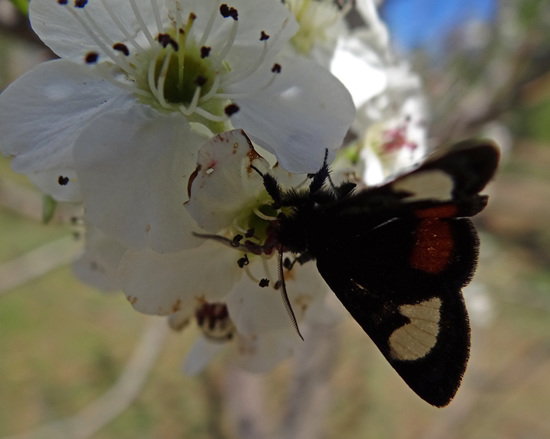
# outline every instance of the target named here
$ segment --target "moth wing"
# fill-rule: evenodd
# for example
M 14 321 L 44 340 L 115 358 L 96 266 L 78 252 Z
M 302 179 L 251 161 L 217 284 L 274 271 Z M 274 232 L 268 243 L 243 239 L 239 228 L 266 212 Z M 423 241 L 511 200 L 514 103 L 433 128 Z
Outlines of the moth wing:
M 316 255 L 318 270 L 339 299 L 377 346 L 388 361 L 414 392 L 430 404 L 440 407 L 448 404 L 459 388 L 469 357 L 470 333 L 468 317 L 461 290 L 470 280 L 477 262 L 478 237 L 471 221 L 463 218 L 442 218 L 426 213 L 426 218 L 396 218 L 370 230 L 365 230 L 346 240 L 343 236 L 324 251 Z

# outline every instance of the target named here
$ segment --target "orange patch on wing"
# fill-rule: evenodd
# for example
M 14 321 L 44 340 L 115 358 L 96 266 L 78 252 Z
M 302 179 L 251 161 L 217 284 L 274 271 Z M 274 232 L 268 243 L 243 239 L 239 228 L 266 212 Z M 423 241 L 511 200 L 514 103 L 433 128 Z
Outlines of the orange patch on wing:
M 440 218 L 449 218 L 453 217 L 457 215 L 457 209 L 455 205 L 451 204 L 447 204 L 423 209 L 418 209 L 415 213 L 418 218 L 422 219 L 426 219 L 433 218 L 431 219 Z
M 452 235 L 448 223 L 435 219 L 426 219 L 421 221 L 415 232 L 415 243 L 410 260 L 411 266 L 419 270 L 429 273 L 437 274 L 444 270 L 448 263 L 451 257 L 454 245 Z

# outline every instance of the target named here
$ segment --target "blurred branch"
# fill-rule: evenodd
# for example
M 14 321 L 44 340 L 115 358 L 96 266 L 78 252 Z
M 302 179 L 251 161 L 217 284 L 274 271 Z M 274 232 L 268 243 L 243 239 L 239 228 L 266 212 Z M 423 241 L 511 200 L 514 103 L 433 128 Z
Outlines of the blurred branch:
M 229 366 L 230 368 L 226 375 L 224 392 L 228 414 L 233 425 L 235 436 L 241 439 L 261 439 L 267 437 L 268 426 L 265 424 L 269 419 L 264 403 L 263 381 L 264 377 L 260 375 L 255 375 L 244 371 L 236 366 Z
M 82 252 L 82 243 L 77 241 L 72 237 L 66 237 L 61 239 L 51 242 L 29 252 L 18 258 L 11 260 L 0 265 L 0 296 L 9 292 L 15 288 L 33 280 L 57 268 L 68 264 L 74 261 Z
M 2 438 L 4 439 L 85 439 L 89 438 L 127 409 L 140 393 L 147 377 L 159 355 L 168 331 L 168 326 L 165 319 L 152 317 L 124 370 L 115 384 L 104 394 L 89 404 L 75 416 L 70 417 L 49 423 L 32 431 L 18 435 Z
M 293 439 L 318 439 L 322 437 L 323 421 L 330 399 L 330 379 L 337 360 L 337 331 L 332 327 L 313 323 L 305 328 L 304 339 L 304 347 L 297 353 L 294 363 L 295 367 L 291 381 L 286 413 L 281 425 L 280 438 Z

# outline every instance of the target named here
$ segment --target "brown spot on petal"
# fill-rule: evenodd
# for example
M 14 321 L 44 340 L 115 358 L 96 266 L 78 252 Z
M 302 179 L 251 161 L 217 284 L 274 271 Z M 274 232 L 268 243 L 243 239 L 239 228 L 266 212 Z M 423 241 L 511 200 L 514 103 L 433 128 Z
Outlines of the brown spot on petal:
M 200 164 L 198 164 L 197 167 L 190 176 L 188 181 L 187 190 L 187 194 L 190 199 L 191 196 L 191 188 L 194 181 L 201 169 L 202 168 Z M 185 204 L 189 201 L 187 201 L 183 203 Z
M 180 310 L 181 306 L 181 299 L 177 299 L 172 305 L 171 307 L 171 311 L 174 313 Z
M 148 233 L 151 229 L 151 225 L 149 224 L 147 224 L 145 228 L 145 232 Z

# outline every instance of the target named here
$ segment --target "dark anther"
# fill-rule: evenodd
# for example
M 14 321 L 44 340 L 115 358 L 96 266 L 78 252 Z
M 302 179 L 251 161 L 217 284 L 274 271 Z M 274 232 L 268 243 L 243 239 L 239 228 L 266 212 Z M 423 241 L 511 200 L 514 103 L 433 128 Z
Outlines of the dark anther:
M 206 46 L 202 46 L 200 50 L 201 58 L 203 59 L 208 57 L 210 53 L 211 49 L 211 47 Z
M 261 32 L 260 41 L 264 41 L 269 39 L 271 37 L 262 30 Z
M 58 0 L 58 2 L 57 0 L 58 4 L 62 5 L 66 5 L 68 2 L 68 0 Z
M 234 236 L 231 243 L 233 247 L 238 247 L 240 242 L 243 238 L 243 235 L 239 234 L 238 234 Z
M 195 80 L 195 84 L 199 87 L 201 87 L 205 85 L 207 81 L 207 78 L 201 75 L 199 75 Z
M 271 72 L 272 70 L 272 73 L 277 73 L 277 74 L 281 73 L 281 71 L 282 69 L 280 64 L 276 63 L 272 66 Z
M 125 56 L 129 56 L 129 52 L 130 53 L 128 48 L 125 44 L 118 42 L 120 43 L 116 43 L 113 45 L 113 49 L 122 52 Z
M 75 0 L 75 7 L 78 8 L 84 8 L 88 2 L 88 0 Z
M 157 38 L 158 38 L 158 42 L 162 45 L 163 48 L 165 48 L 169 45 L 171 45 L 174 50 L 177 51 L 179 47 L 178 43 L 168 34 L 159 34 Z
M 59 176 L 58 179 L 58 184 L 64 186 L 68 184 L 69 182 L 69 177 L 63 176 Z
M 96 62 L 97 62 L 99 55 L 97 52 L 89 52 L 89 53 L 85 55 L 85 62 L 88 64 L 92 64 Z
M 238 105 L 234 104 L 229 104 L 229 105 L 225 107 L 224 111 L 227 116 L 231 116 L 239 111 L 239 109 Z
M 289 259 L 291 258 L 286 257 L 283 262 L 283 267 L 286 269 L 290 269 L 292 266 L 293 265 L 291 260 Z
M 266 278 L 262 279 L 261 279 L 259 283 L 259 286 L 263 288 L 269 286 L 269 279 L 264 279 Z
M 274 286 L 274 289 L 278 290 L 279 289 L 280 289 L 282 285 L 282 281 L 281 280 L 277 280 Z
M 244 256 L 237 261 L 239 268 L 243 268 L 245 266 L 249 264 L 249 260 L 247 255 L 245 254 Z
M 194 21 L 197 17 L 195 13 L 191 12 L 189 15 L 189 19 L 190 21 Z
M 230 8 L 227 4 L 224 4 L 220 5 L 220 11 L 221 15 L 225 18 L 231 17 L 232 18 L 236 21 L 238 20 L 238 12 L 235 8 L 231 7 Z
M 255 230 L 253 227 L 249 229 L 246 232 L 245 236 L 246 238 L 250 238 L 254 236 Z

